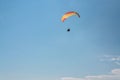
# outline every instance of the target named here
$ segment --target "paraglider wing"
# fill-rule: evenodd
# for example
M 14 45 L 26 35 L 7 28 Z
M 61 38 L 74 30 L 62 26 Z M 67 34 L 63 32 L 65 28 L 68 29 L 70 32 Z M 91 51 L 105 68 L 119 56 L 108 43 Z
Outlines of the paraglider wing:
M 79 18 L 80 16 L 77 12 L 71 11 L 66 13 L 62 16 L 61 21 L 63 22 L 68 18 L 72 16 L 77 15 Z

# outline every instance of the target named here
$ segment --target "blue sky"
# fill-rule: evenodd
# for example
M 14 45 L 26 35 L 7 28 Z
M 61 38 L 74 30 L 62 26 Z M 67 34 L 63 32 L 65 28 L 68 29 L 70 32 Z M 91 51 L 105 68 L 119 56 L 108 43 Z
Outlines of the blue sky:
M 120 15 L 119 17 L 120 11 L 120 0 L 69 0 L 71 1 L 65 0 L 47 0 L 49 1 L 43 0 L 0 0 L 0 58 L 0 80 L 59 80 L 61 79 L 66 80 L 66 77 L 75 77 L 79 77 L 77 80 L 82 80 L 80 77 L 83 77 L 90 75 L 95 75 L 107 74 L 111 71 L 119 71 L 120 67 Z M 81 18 L 77 18 L 76 16 L 70 18 L 63 23 L 61 21 L 61 16 L 68 11 L 77 11 L 81 16 Z M 66 28 L 71 28 L 71 31 L 68 33 Z M 76 80 L 75 78 L 71 80 Z

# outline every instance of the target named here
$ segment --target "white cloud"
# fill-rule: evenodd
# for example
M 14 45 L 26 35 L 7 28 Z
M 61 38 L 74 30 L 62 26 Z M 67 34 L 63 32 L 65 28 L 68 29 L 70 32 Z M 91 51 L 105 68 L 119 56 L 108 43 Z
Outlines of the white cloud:
M 92 76 L 85 76 L 84 78 L 80 78 L 68 77 L 64 77 L 60 79 L 63 80 L 120 80 L 120 69 L 115 69 L 111 71 L 111 74 L 102 75 Z
M 112 69 L 112 74 L 115 74 L 120 75 L 120 69 L 114 69 L 113 71 Z
M 65 77 L 61 79 L 64 80 L 83 80 L 85 79 L 77 78 L 69 77 Z
M 115 61 L 120 61 L 120 57 L 113 57 L 112 60 Z
M 109 55 L 105 55 L 99 60 L 102 61 L 108 61 L 114 63 L 118 65 L 120 65 L 120 56 L 115 56 Z

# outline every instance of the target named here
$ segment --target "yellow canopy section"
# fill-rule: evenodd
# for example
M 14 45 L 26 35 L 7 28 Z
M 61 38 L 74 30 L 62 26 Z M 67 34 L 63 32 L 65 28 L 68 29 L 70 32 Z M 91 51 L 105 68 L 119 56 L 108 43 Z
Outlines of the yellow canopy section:
M 66 13 L 62 16 L 61 21 L 63 22 L 68 18 L 69 18 L 70 16 L 77 15 L 79 18 L 80 16 L 77 12 L 71 11 Z

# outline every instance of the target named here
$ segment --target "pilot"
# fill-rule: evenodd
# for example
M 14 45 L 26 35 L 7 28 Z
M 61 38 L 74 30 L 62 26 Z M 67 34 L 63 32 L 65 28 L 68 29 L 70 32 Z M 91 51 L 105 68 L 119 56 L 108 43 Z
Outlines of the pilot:
M 70 30 L 70 28 L 66 30 L 69 32 Z

